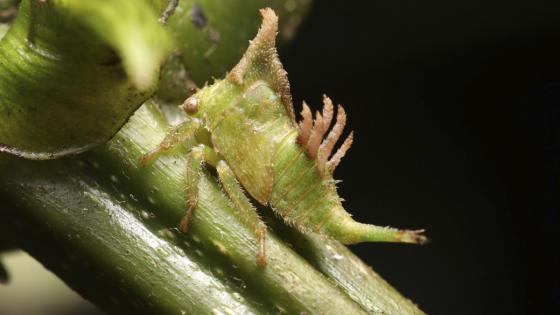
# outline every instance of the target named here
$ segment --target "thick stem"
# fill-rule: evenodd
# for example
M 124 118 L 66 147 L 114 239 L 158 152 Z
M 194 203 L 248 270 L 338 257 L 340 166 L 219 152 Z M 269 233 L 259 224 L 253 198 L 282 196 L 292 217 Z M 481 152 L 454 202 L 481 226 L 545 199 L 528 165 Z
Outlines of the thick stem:
M 306 310 L 312 313 L 338 313 L 353 309 L 353 313 L 357 314 L 361 312 L 347 297 L 274 237 L 270 238 L 267 244 L 269 266 L 263 271 L 255 265 L 257 243 L 252 231 L 245 226 L 213 181 L 205 177 L 200 187 L 202 191 L 199 209 L 195 216 L 189 238 L 201 248 L 204 254 L 217 258 L 218 265 L 225 266 L 222 271 L 245 282 L 249 290 L 262 292 L 267 304 L 274 304 L 289 312 Z M 147 106 L 139 111 L 130 122 L 109 144 L 90 156 L 88 160 L 101 178 L 107 178 L 117 186 L 127 188 L 144 204 L 167 226 L 173 226 L 177 223 L 185 208 L 182 192 L 182 159 L 176 155 L 163 156 L 150 167 L 141 169 L 138 161 L 142 153 L 155 146 L 166 132 L 165 123 L 153 106 Z M 334 256 L 329 254 L 333 244 L 317 241 L 314 246 L 308 246 L 302 252 L 311 263 L 337 282 L 352 298 L 368 311 L 391 313 L 396 308 L 401 314 L 412 313 L 418 310 L 373 273 L 362 272 L 363 279 L 356 278 L 355 263 L 329 266 Z M 37 168 L 21 166 L 23 162 L 16 161 L 10 173 L 3 172 L 7 181 L 2 189 L 19 202 L 22 207 L 17 213 L 24 216 L 23 220 L 40 227 L 46 222 L 51 225 L 53 212 L 43 211 L 44 203 L 52 205 L 52 209 L 64 209 L 57 212 L 63 218 L 73 206 L 52 203 L 59 199 L 52 199 L 54 195 L 40 183 L 47 178 L 54 178 L 72 170 L 65 170 L 64 162 L 34 162 Z M 62 185 L 56 182 L 54 186 L 59 187 L 68 201 L 79 200 L 80 192 L 69 190 L 69 186 L 80 191 L 84 188 L 74 183 L 87 182 L 78 174 L 68 172 L 67 176 L 79 176 L 70 184 Z M 29 180 L 29 174 L 34 174 L 38 187 L 19 185 L 20 181 Z M 352 261 L 358 261 L 340 247 L 337 253 Z M 61 227 L 73 227 L 79 220 L 64 222 Z M 100 235 L 104 234 L 102 229 L 92 230 L 92 226 L 82 227 Z M 43 216 L 31 220 L 25 219 L 25 213 Z M 72 274 L 89 272 L 78 265 Z M 90 285 L 78 282 L 77 287 L 87 290 Z M 120 249 L 114 252 L 134 251 L 134 248 Z M 73 248 L 74 244 L 63 244 L 62 248 Z M 59 227 L 63 236 L 68 231 Z M 106 269 L 108 264 L 99 263 Z M 54 263 L 55 267 L 64 264 Z M 324 300 L 325 295 L 329 297 L 328 301 Z M 78 226 L 77 231 L 83 230 Z
M 103 308 L 113 313 L 160 314 L 210 314 L 221 313 L 257 314 L 267 311 L 259 306 L 254 306 L 245 299 L 243 289 L 230 286 L 216 275 L 209 262 L 212 258 L 198 256 L 196 251 L 177 246 L 172 232 L 153 222 L 149 228 L 146 223 L 148 210 L 131 202 L 125 197 L 110 193 L 96 182 L 84 175 L 83 168 L 75 165 L 77 161 L 43 162 L 14 161 L 9 172 L 4 169 L 0 187 L 5 201 L 9 200 L 14 206 L 4 205 L 0 210 L 2 217 L 0 227 L 14 237 L 20 246 L 28 251 L 61 277 L 76 290 Z
M 295 250 L 311 264 L 342 288 L 352 298 L 370 313 L 389 314 L 424 314 L 414 303 L 401 295 L 375 272 L 372 268 L 359 259 L 351 250 L 338 241 L 312 234 L 304 235 L 296 229 L 285 225 L 269 213 L 267 222 L 273 227 L 280 237 L 291 244 Z
M 149 167 L 141 168 L 138 162 L 142 154 L 155 147 L 167 131 L 167 123 L 152 106 L 148 105 L 140 110 L 113 140 L 97 151 L 81 159 L 72 159 L 56 162 L 32 162 L 0 158 L 0 192 L 13 206 L 3 205 L 0 227 L 77 290 L 98 304 L 115 313 L 135 312 L 165 314 L 226 312 L 243 313 L 288 313 L 347 314 L 386 313 L 413 314 L 419 312 L 413 304 L 403 298 L 341 245 L 333 241 L 322 241 L 310 235 L 310 243 L 302 242 L 296 246 L 302 257 L 274 235 L 267 237 L 267 267 L 263 269 L 256 265 L 258 245 L 254 232 L 243 220 L 221 191 L 213 176 L 205 173 L 199 186 L 200 194 L 199 204 L 188 235 L 178 234 L 171 228 L 177 225 L 186 208 L 183 186 L 184 148 L 176 148 L 175 153 L 163 156 Z M 207 70 L 219 75 L 231 66 L 228 60 L 220 58 L 239 48 L 239 56 L 246 46 L 232 42 L 221 52 L 211 52 L 216 64 L 210 67 L 202 61 L 198 48 L 199 59 L 181 59 L 198 61 L 191 71 L 202 80 L 208 79 Z M 220 6 L 203 8 L 211 27 L 217 16 L 243 15 Z M 58 82 L 49 75 L 35 80 L 36 85 Z M 194 51 L 192 47 L 204 46 L 188 37 L 186 52 Z M 78 6 L 78 2 L 53 0 L 53 4 Z M 192 8 L 182 13 L 187 22 L 192 24 Z M 253 28 L 241 23 L 231 23 L 236 29 Z M 197 28 L 204 36 L 212 35 L 212 30 Z M 21 39 L 29 34 L 22 31 L 13 35 Z M 87 12 L 78 10 L 73 14 L 87 16 Z M 92 90 L 91 95 L 97 97 L 104 94 Z M 231 59 L 232 64 L 239 58 L 233 53 Z M 332 263 L 342 255 L 342 263 Z M 172 28 L 174 24 L 172 15 L 168 27 Z M 70 37 L 67 48 L 75 44 Z M 63 79 L 72 83 L 72 76 Z
M 230 271 L 236 274 L 255 290 L 263 293 L 267 300 L 288 313 L 308 312 L 315 314 L 342 314 L 346 313 L 359 314 L 364 312 L 359 306 L 310 265 L 305 262 L 287 246 L 272 234 L 266 239 L 267 265 L 264 269 L 257 265 L 258 242 L 254 232 L 221 192 L 215 181 L 204 175 L 199 186 L 199 194 L 198 207 L 192 220 L 189 236 L 199 242 L 207 250 L 236 266 Z M 112 172 L 119 177 L 118 184 L 126 187 L 143 202 L 151 204 L 159 219 L 172 226 L 177 225 L 186 208 L 186 203 L 182 188 L 184 184 L 183 176 L 184 150 L 178 149 L 182 154 L 162 155 L 149 166 L 142 168 L 138 162 L 143 153 L 156 146 L 166 133 L 166 126 L 153 107 L 145 106 L 135 113 L 128 124 L 121 130 L 111 142 L 90 157 L 91 163 L 100 163 L 101 169 Z

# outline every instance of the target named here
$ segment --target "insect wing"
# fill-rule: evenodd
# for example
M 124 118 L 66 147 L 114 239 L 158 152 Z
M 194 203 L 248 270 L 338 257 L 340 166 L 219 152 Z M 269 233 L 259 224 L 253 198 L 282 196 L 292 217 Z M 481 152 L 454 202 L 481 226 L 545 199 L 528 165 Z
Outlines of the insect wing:
M 235 174 L 237 178 L 247 191 L 258 201 L 262 204 L 266 204 L 270 198 L 272 187 L 271 150 L 271 144 L 257 122 L 247 117 L 243 109 L 239 106 L 232 106 L 223 112 L 225 116 L 212 132 L 212 141 L 216 149 L 226 160 Z

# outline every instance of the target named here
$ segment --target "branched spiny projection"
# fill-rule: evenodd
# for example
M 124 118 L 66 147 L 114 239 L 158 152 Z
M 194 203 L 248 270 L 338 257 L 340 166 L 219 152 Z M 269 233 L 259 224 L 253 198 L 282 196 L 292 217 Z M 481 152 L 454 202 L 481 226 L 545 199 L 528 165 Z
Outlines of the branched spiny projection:
M 304 101 L 301 114 L 302 118 L 298 125 L 298 143 L 306 149 L 306 152 L 310 159 L 316 159 L 319 172 L 324 175 L 327 173 L 331 174 L 339 164 L 342 158 L 351 146 L 353 139 L 353 132 L 351 132 L 333 156 L 329 159 L 335 146 L 343 132 L 347 119 L 345 110 L 340 104 L 338 107 L 336 121 L 327 136 L 325 136 L 331 125 L 333 115 L 334 107 L 330 98 L 324 96 L 324 105 L 322 115 L 318 110 L 313 121 L 311 111 Z

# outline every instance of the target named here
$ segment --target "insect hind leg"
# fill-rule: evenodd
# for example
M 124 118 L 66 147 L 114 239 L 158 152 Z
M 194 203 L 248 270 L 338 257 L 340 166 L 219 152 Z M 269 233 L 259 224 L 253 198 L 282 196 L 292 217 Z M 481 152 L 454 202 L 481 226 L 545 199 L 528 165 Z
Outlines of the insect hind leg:
M 198 199 L 199 193 L 198 186 L 202 172 L 203 164 L 207 163 L 215 167 L 220 159 L 219 155 L 210 147 L 204 144 L 199 144 L 191 148 L 186 159 L 184 175 L 186 183 L 184 192 L 187 200 L 187 209 L 185 214 L 181 219 L 179 226 L 179 230 L 184 233 L 188 232 L 190 222 L 198 203 Z
M 225 161 L 220 160 L 215 167 L 223 187 L 226 192 L 239 211 L 246 223 L 249 223 L 254 230 L 259 242 L 257 258 L 257 263 L 260 267 L 264 267 L 266 264 L 265 248 L 266 230 L 266 226 L 245 194 L 232 171 Z
M 187 197 L 187 209 L 179 224 L 179 230 L 184 233 L 188 232 L 190 222 L 198 204 L 198 185 L 202 171 L 203 163 L 206 163 L 216 168 L 221 183 L 230 200 L 233 202 L 245 222 L 250 224 L 259 242 L 257 258 L 257 264 L 261 267 L 266 266 L 265 248 L 266 230 L 266 226 L 259 216 L 242 189 L 231 169 L 215 150 L 209 146 L 204 144 L 200 144 L 193 147 L 187 156 L 187 160 L 185 166 L 185 178 L 187 182 L 185 186 L 185 194 Z M 193 136 L 200 126 L 191 126 L 195 124 L 181 124 L 176 127 L 173 132 L 166 136 L 159 146 L 145 154 L 141 159 L 141 163 L 145 164 L 157 157 L 158 154 L 170 148 L 175 144 L 185 139 Z
M 181 219 L 179 226 L 179 230 L 184 233 L 187 233 L 191 219 L 197 206 L 199 193 L 198 186 L 202 171 L 203 164 L 207 163 L 215 167 L 220 159 L 219 155 L 210 147 L 204 144 L 198 144 L 192 148 L 187 156 L 187 160 L 185 166 L 185 178 L 186 182 L 185 189 L 185 194 L 187 197 L 187 210 L 185 214 Z

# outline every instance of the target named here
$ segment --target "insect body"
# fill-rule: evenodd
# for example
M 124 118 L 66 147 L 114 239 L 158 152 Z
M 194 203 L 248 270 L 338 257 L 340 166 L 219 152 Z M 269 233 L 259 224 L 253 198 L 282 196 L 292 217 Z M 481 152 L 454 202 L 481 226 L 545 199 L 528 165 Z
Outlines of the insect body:
M 314 232 L 329 236 L 347 244 L 369 241 L 423 243 L 427 239 L 418 231 L 401 230 L 358 223 L 344 210 L 337 192 L 332 173 L 352 143 L 352 132 L 334 155 L 330 156 L 342 133 L 346 120 L 344 109 L 339 105 L 334 126 L 330 129 L 334 114 L 334 107 L 329 98 L 324 98 L 324 108 L 322 113 L 317 112 L 313 121 L 309 107 L 304 104 L 301 123 L 296 123 L 286 74 L 278 59 L 275 48 L 275 39 L 277 28 L 277 17 L 271 9 L 262 9 L 263 25 L 242 59 L 228 75 L 226 79 L 204 88 L 184 102 L 183 108 L 191 118 L 190 122 L 181 125 L 157 148 L 144 156 L 144 163 L 182 138 L 196 136 L 202 127 L 210 136 L 209 143 L 196 146 L 190 154 L 189 196 L 196 196 L 196 169 L 203 160 L 216 168 L 224 189 L 230 198 L 254 226 L 260 241 L 259 264 L 264 265 L 264 242 L 265 228 L 237 182 L 255 199 L 263 205 L 268 205 L 288 223 L 305 232 Z M 196 206 L 196 197 L 189 197 L 189 209 L 180 226 L 182 230 L 186 230 L 188 220 Z

